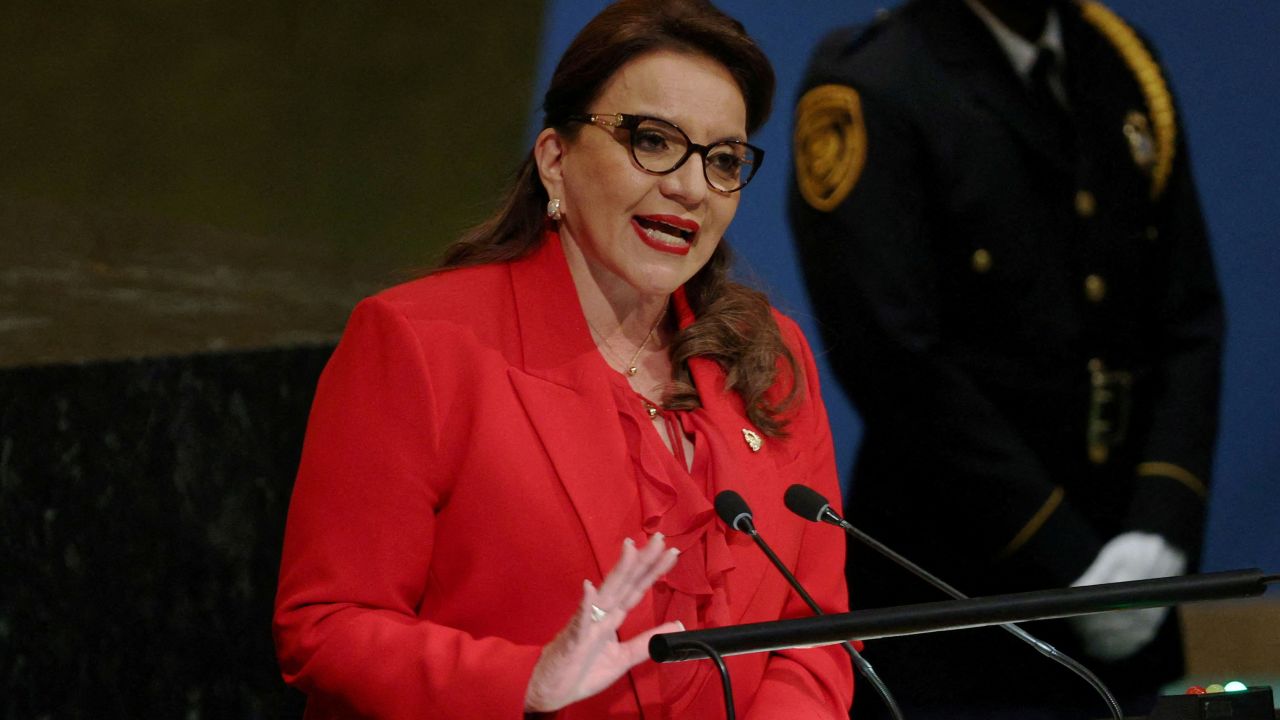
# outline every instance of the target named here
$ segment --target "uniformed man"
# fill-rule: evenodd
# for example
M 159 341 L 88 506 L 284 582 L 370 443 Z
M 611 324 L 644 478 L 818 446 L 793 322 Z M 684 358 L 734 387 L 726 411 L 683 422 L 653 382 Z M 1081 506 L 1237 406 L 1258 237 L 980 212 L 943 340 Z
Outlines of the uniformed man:
M 792 217 L 806 278 L 839 377 L 866 425 L 846 509 L 855 524 L 973 596 L 1171 575 L 1196 566 L 1217 420 L 1222 329 L 1221 301 L 1179 118 L 1164 74 L 1146 41 L 1112 11 L 1092 0 L 914 0 L 863 28 L 834 32 L 816 50 L 796 112 Z M 911 718 L 997 717 L 1102 717 L 1107 710 L 1084 682 L 994 628 L 871 642 L 866 652 Z M 1101 673 L 1135 712 L 1183 669 L 1176 620 L 1164 610 L 1104 614 L 1030 627 Z M 861 608 L 943 599 L 939 594 L 860 547 L 850 553 L 851 602 Z M 874 718 L 874 694 L 862 692 L 854 715 Z

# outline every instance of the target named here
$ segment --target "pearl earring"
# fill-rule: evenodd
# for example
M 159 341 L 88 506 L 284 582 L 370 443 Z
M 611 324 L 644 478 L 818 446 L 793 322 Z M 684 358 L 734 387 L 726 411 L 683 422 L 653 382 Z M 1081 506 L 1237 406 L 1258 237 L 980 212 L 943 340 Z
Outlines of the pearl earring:
M 548 218 L 554 221 L 559 221 L 562 215 L 560 207 L 562 201 L 558 198 L 552 198 L 548 203 L 546 207 L 546 214 Z

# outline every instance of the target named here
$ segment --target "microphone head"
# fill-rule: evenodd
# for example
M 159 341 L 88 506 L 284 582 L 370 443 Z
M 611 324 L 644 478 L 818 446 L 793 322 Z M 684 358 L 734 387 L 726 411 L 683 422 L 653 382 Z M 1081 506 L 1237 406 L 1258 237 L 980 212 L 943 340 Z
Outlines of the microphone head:
M 810 521 L 821 522 L 824 518 L 824 513 L 828 510 L 830 505 L 827 499 L 810 487 L 800 484 L 792 484 L 784 494 L 784 503 L 786 507 L 796 514 Z
M 734 490 L 726 490 L 715 495 L 714 506 L 717 514 L 724 523 L 735 530 L 746 532 L 746 528 L 739 527 L 739 523 L 746 521 L 748 528 L 752 521 L 752 513 L 745 499 Z

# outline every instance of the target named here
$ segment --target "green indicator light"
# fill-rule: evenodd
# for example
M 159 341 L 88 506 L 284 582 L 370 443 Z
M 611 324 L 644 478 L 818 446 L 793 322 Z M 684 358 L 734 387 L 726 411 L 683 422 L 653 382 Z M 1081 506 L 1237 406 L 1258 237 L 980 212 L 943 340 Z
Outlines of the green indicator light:
M 1230 681 L 1224 687 L 1225 692 L 1236 692 L 1245 691 L 1248 689 L 1246 685 L 1239 681 Z

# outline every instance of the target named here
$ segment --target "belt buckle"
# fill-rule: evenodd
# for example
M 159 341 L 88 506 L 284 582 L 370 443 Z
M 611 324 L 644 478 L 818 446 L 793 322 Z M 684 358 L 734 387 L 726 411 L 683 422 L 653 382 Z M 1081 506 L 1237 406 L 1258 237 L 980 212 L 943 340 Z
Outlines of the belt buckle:
M 1089 362 L 1090 382 L 1090 403 L 1087 427 L 1087 444 L 1089 460 L 1095 464 L 1104 464 L 1109 457 L 1111 449 L 1120 445 L 1126 440 L 1132 401 L 1133 374 L 1127 371 L 1119 370 L 1108 370 L 1102 360 L 1095 358 Z

